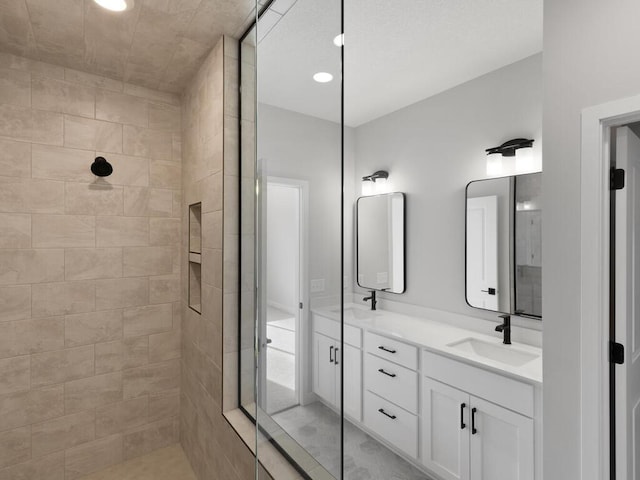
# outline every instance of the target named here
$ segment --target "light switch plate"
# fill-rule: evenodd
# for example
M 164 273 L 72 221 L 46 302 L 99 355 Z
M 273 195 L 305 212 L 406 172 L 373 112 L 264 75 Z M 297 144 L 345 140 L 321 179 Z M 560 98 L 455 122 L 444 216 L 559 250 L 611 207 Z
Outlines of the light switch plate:
M 310 287 L 311 293 L 316 293 L 323 292 L 325 289 L 325 283 L 324 279 L 312 279 L 310 283 Z

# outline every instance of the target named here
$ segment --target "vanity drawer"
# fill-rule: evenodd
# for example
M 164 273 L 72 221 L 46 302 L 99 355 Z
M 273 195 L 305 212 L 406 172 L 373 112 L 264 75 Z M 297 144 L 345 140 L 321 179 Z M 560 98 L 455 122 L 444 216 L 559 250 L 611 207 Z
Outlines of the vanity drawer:
M 267 338 L 271 340 L 269 347 L 284 351 L 285 352 L 295 354 L 295 346 L 296 340 L 294 331 L 288 330 L 267 324 L 266 330 Z
M 417 458 L 418 428 L 418 417 L 408 412 L 380 397 L 372 393 L 367 391 L 364 400 L 364 420 L 365 426 L 383 438 L 389 443 L 400 449 L 413 458 Z
M 418 374 L 414 371 L 398 365 L 389 361 L 375 356 L 367 353 L 365 363 L 365 388 L 391 402 L 417 415 L 418 395 Z
M 413 370 L 417 370 L 417 365 L 418 349 L 414 346 L 370 332 L 365 332 L 365 350 L 369 353 L 402 365 Z
M 313 319 L 314 326 L 313 327 L 315 332 L 322 334 L 336 340 L 340 340 L 340 322 L 324 317 L 320 315 L 314 314 Z M 351 345 L 357 348 L 362 348 L 362 336 L 361 329 L 350 325 L 344 324 L 344 343 Z
M 534 386 L 529 384 L 439 355 L 423 350 L 422 359 L 422 373 L 426 376 L 464 391 L 532 418 L 534 414 Z

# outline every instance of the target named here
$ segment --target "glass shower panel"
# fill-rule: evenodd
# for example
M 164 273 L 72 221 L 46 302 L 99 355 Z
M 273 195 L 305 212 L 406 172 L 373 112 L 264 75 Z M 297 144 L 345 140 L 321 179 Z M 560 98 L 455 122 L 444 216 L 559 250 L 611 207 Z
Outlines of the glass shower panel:
M 342 385 L 343 353 L 341 321 L 343 284 L 342 249 L 342 184 L 343 174 L 341 113 L 342 109 L 342 50 L 333 40 L 341 35 L 342 0 L 287 0 L 275 0 L 261 14 L 257 29 L 257 95 L 255 181 L 255 252 L 255 299 L 257 376 L 255 414 L 260 433 L 286 456 L 292 464 L 312 478 L 342 477 Z M 317 308 L 332 312 L 330 318 L 317 316 Z M 258 442 L 258 457 L 267 454 Z

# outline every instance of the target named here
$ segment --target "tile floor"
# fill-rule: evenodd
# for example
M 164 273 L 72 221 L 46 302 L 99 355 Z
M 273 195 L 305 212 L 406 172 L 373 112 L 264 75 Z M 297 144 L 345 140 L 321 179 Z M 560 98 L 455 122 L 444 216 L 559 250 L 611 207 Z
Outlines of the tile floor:
M 340 457 L 340 424 L 338 415 L 320 402 L 304 406 L 299 406 L 273 415 L 273 419 L 297 442 L 312 455 L 335 477 L 339 479 Z M 350 423 L 345 421 L 345 437 L 344 480 L 429 480 L 429 477 L 379 442 Z
M 92 474 L 81 478 L 80 480 L 196 480 L 196 476 L 191 468 L 190 464 L 180 445 L 176 444 L 153 452 L 149 454 L 129 460 L 123 463 Z

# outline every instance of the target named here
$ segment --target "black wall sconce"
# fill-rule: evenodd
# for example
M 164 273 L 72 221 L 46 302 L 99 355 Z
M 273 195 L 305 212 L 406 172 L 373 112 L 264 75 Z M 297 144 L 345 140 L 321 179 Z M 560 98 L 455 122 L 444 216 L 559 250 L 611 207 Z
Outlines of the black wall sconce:
M 504 157 L 514 157 L 516 154 L 516 150 L 524 148 L 532 148 L 534 140 L 533 139 L 517 138 L 508 141 L 499 146 L 486 149 L 487 155 L 500 154 Z
M 383 170 L 379 170 L 370 175 L 362 177 L 362 181 L 370 181 L 375 183 L 376 181 L 377 180 L 382 179 L 386 180 L 389 176 L 388 172 Z

